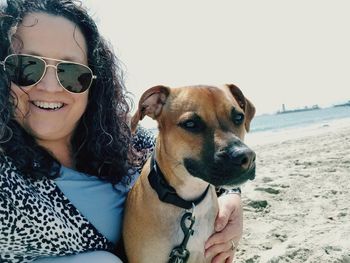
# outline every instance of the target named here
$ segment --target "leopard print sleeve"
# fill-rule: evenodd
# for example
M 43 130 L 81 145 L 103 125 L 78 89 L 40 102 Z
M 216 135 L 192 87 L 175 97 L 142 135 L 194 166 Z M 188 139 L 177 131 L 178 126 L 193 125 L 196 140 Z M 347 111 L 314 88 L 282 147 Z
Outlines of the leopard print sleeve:
M 83 216 L 62 193 L 52 180 L 46 179 L 34 181 L 23 176 L 8 159 L 0 162 L 0 262 L 6 263 L 27 262 L 31 262 L 42 257 L 71 255 L 86 251 L 103 250 L 112 251 L 113 245 L 103 235 L 99 233 L 91 223 L 86 220 Z
M 155 147 L 155 135 L 151 130 L 138 126 L 138 127 L 134 136 L 133 137 L 133 146 L 136 151 L 137 159 L 134 166 L 138 173 L 141 173 L 142 168 L 145 163 L 151 154 L 152 154 Z

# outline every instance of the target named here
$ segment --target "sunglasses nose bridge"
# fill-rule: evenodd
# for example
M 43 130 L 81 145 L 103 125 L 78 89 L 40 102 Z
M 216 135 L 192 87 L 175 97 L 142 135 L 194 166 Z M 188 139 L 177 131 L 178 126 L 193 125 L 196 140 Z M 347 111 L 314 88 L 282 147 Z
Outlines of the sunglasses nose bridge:
M 57 79 L 57 65 L 54 65 L 45 63 L 45 70 L 44 75 L 46 75 L 47 71 L 47 69 L 51 67 L 52 68 L 53 68 Z
M 46 64 L 45 68 L 47 69 L 48 67 L 52 67 L 56 70 L 57 70 L 57 66 L 56 65 Z
M 44 78 L 48 71 L 48 67 L 49 69 L 50 67 L 54 69 L 55 75 L 57 79 L 57 65 L 47 64 L 49 63 L 45 62 L 45 69 L 43 73 L 43 76 Z
M 57 70 L 57 65 L 47 64 L 49 63 L 45 62 L 45 67 L 41 80 L 38 82 L 41 82 L 45 80 L 43 79 L 51 76 L 47 76 L 48 70 L 48 68 L 53 68 L 54 72 L 52 72 L 55 76 L 54 78 L 58 85 L 57 87 L 60 87 L 61 90 L 62 86 L 59 79 L 58 78 Z M 51 84 L 50 86 L 52 86 Z

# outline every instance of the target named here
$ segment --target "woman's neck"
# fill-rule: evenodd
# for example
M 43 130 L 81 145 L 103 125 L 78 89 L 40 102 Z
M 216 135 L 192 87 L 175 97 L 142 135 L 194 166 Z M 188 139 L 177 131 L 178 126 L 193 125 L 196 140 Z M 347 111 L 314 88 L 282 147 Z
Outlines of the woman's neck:
M 65 166 L 69 168 L 74 168 L 75 165 L 72 156 L 71 150 L 70 143 L 65 141 L 60 140 L 58 141 L 45 141 L 37 140 L 38 144 L 46 149 L 64 166 Z

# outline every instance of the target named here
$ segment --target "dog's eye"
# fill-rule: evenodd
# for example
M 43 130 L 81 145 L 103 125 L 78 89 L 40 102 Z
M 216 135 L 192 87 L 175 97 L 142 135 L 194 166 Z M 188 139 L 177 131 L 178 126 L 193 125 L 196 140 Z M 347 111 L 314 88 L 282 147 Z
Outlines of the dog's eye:
M 183 127 L 189 129 L 194 129 L 196 126 L 195 122 L 191 120 L 188 121 L 187 120 L 184 124 L 183 122 Z
M 184 129 L 190 132 L 195 133 L 199 133 L 205 130 L 205 126 L 206 127 L 202 120 L 198 119 L 188 119 L 190 120 L 186 120 L 179 123 L 179 126 Z
M 240 113 L 236 113 L 235 115 L 234 113 L 233 120 L 234 124 L 239 125 L 241 125 L 244 121 L 244 114 Z

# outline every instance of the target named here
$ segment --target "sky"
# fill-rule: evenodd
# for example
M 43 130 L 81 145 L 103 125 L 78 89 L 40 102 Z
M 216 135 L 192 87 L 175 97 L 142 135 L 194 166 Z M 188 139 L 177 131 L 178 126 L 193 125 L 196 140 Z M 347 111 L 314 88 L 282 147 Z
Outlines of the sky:
M 240 87 L 246 97 L 250 99 L 257 108 L 257 114 L 272 113 L 280 110 L 283 103 L 288 109 L 316 105 L 323 107 L 350 100 L 350 0 L 344 0 L 207 0 L 149 0 L 145 1 L 127 0 L 83 0 L 84 4 L 89 8 L 102 34 L 112 45 L 116 54 L 123 64 L 127 89 L 134 94 L 133 98 L 136 105 L 143 92 L 149 88 L 158 84 L 174 87 L 197 84 L 220 85 L 227 83 L 232 83 Z

